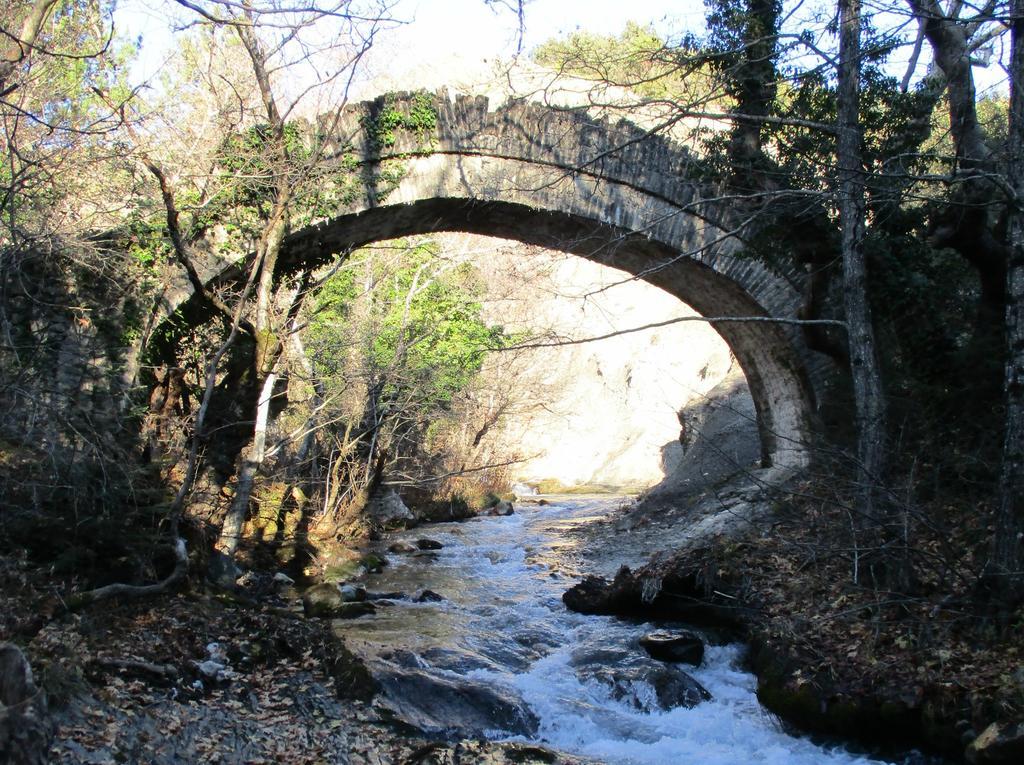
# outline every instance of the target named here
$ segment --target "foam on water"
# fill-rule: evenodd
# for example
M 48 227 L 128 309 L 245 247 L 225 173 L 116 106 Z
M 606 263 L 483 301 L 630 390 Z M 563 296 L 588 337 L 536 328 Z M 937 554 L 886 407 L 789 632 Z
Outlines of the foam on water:
M 386 615 L 346 624 L 345 635 L 370 642 L 376 637 L 393 645 L 407 627 L 409 647 L 430 657 L 422 663 L 445 676 L 505 688 L 526 702 L 541 722 L 536 743 L 622 765 L 674 765 L 690 762 L 712 765 L 759 763 L 767 765 L 865 764 L 880 762 L 836 748 L 826 748 L 788 733 L 756 702 L 756 678 L 741 669 L 742 646 L 708 646 L 703 666 L 688 671 L 713 694 L 713 700 L 688 708 L 659 709 L 652 686 L 629 680 L 629 692 L 616 698 L 610 685 L 580 672 L 580 664 L 613 670 L 647 660 L 636 641 L 655 626 L 569 612 L 561 602 L 561 594 L 581 572 L 561 532 L 574 520 L 607 509 L 602 501 L 576 501 L 559 505 L 520 507 L 516 515 L 433 527 L 429 535 L 445 543 L 433 564 L 397 557 L 381 577 L 386 589 L 429 587 L 449 597 L 445 602 L 391 608 Z M 430 632 L 418 631 L 427 619 L 433 623 Z M 423 640 L 435 640 L 432 654 Z

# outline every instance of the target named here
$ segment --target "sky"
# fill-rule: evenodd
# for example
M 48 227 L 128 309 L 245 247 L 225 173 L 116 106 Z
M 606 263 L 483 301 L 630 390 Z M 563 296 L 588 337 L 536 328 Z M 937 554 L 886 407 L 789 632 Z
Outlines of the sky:
M 520 43 L 517 17 L 499 2 L 490 6 L 483 0 L 395 0 L 393 15 L 402 22 L 380 34 L 365 65 L 354 95 L 361 98 L 376 95 L 380 89 L 367 82 L 383 77 L 387 89 L 403 82 L 403 76 L 413 71 L 436 71 L 434 79 L 423 79 L 430 87 L 454 69 L 479 70 L 514 57 Z M 548 39 L 584 29 L 598 34 L 618 34 L 628 21 L 651 25 L 669 40 L 687 31 L 703 31 L 704 22 L 704 0 L 527 0 L 522 48 L 526 52 Z M 138 83 L 153 76 L 174 48 L 173 36 L 168 33 L 169 14 L 187 13 L 166 0 L 121 0 L 115 19 L 119 32 L 141 37 L 142 43 L 134 78 Z M 1006 80 L 997 61 L 987 69 L 975 68 L 978 88 L 981 92 Z M 819 6 L 831 13 L 833 4 L 815 0 L 800 4 L 801 11 Z M 900 0 L 889 0 L 881 5 L 901 10 L 904 6 Z M 895 63 L 893 74 L 898 77 L 902 74 Z
M 506 8 L 488 5 L 482 0 L 396 0 L 393 16 L 402 22 L 381 34 L 376 43 L 377 51 L 370 64 L 377 71 L 397 71 L 449 60 L 454 56 L 467 61 L 493 61 L 498 58 L 509 59 L 515 55 L 519 40 L 517 17 Z M 526 8 L 523 48 L 527 51 L 545 40 L 584 28 L 597 33 L 614 34 L 621 32 L 627 22 L 652 23 L 665 33 L 703 26 L 703 0 L 530 0 Z M 133 37 L 142 36 L 142 46 L 134 77 L 139 81 L 152 77 L 173 49 L 173 38 L 166 32 L 171 15 L 182 15 L 179 9 L 163 0 L 121 0 L 115 19 L 119 32 Z

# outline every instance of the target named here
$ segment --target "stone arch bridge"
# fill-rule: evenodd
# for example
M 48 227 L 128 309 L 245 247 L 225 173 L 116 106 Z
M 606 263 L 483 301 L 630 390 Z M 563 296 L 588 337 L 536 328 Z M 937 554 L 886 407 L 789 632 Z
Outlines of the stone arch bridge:
M 734 256 L 740 245 L 727 231 L 735 215 L 710 187 L 695 179 L 698 159 L 684 147 L 629 123 L 597 120 L 584 111 L 552 108 L 519 101 L 493 109 L 485 97 L 449 97 L 443 92 L 430 101 L 435 117 L 421 130 L 394 130 L 384 138 L 372 128 L 387 114 L 408 114 L 424 105 L 424 95 L 392 95 L 348 107 L 340 113 L 321 118 L 321 125 L 330 125 L 329 154 L 360 177 L 360 192 L 331 217 L 288 236 L 278 267 L 285 271 L 323 264 L 352 249 L 376 241 L 440 231 L 456 231 L 488 235 L 566 251 L 618 269 L 666 290 L 705 316 L 795 317 L 801 301 L 802 280 L 798 274 L 779 276 L 755 261 Z M 765 465 L 796 467 L 806 463 L 815 409 L 814 384 L 825 373 L 821 357 L 815 360 L 792 325 L 764 321 L 715 323 L 744 371 L 757 410 Z M 185 284 L 169 288 L 161 305 L 165 316 L 193 298 Z M 239 278 L 239 264 L 211 264 L 204 275 L 213 285 Z

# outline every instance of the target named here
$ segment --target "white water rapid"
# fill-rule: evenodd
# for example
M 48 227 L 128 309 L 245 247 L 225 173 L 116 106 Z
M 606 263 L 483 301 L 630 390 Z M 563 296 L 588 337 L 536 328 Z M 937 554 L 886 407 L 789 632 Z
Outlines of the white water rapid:
M 663 626 L 569 612 L 560 596 L 581 574 L 574 535 L 563 533 L 609 512 L 611 499 L 575 499 L 542 506 L 527 504 L 516 507 L 516 515 L 414 529 L 399 536 L 409 541 L 428 536 L 444 544 L 435 556 L 393 555 L 384 573 L 370 577 L 369 588 L 380 591 L 401 591 L 412 595 L 426 587 L 444 597 L 444 601 L 416 603 L 398 599 L 373 615 L 338 624 L 349 646 L 381 667 L 439 679 L 445 687 L 480 688 L 532 716 L 529 732 L 487 729 L 488 737 L 532 742 L 615 765 L 743 764 L 796 765 L 882 762 L 791 735 L 755 699 L 755 678 L 741 668 L 742 649 L 739 645 L 709 646 L 700 668 L 682 667 L 714 696 L 692 708 L 661 708 L 647 673 L 665 672 L 667 666 L 649 659 L 637 643 L 642 635 Z M 403 708 L 418 707 L 445 729 L 444 712 L 452 706 L 418 684 Z M 472 694 L 459 699 L 480 709 Z

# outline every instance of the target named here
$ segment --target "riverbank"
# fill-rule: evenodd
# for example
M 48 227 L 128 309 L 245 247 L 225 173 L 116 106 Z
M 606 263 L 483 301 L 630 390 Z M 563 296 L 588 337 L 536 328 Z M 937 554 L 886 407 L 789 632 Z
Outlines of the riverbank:
M 468 762 L 501 765 L 544 763 L 575 765 L 584 761 L 528 745 L 479 741 L 445 741 L 412 728 L 373 705 L 374 682 L 359 659 L 350 653 L 326 620 L 302 618 L 292 592 L 275 593 L 269 577 L 253 577 L 236 593 L 228 594 L 195 582 L 182 592 L 137 602 L 111 603 L 74 614 L 62 611 L 58 600 L 49 595 L 46 573 L 8 557 L 1 559 L 0 640 L 19 644 L 31 660 L 36 683 L 46 696 L 53 739 L 45 762 L 74 764 L 137 763 L 172 765 L 195 762 L 228 763 L 351 763 L 361 765 Z
M 578 610 L 652 619 L 664 618 L 710 625 L 745 639 L 760 701 L 796 729 L 890 753 L 912 746 L 961 760 L 969 743 L 993 738 L 989 725 L 1020 719 L 1020 636 L 965 608 L 969 592 L 955 600 L 920 566 L 917 597 L 910 598 L 850 584 L 848 553 L 825 533 L 838 522 L 821 504 L 793 498 L 811 494 L 811 486 L 789 484 L 786 497 L 761 491 L 759 505 L 750 482 L 720 486 L 686 507 L 665 512 L 608 499 L 582 516 L 564 516 L 547 504 L 524 507 L 514 516 L 416 530 L 413 535 L 441 533 L 446 548 L 408 556 L 400 589 L 424 586 L 422 577 L 448 568 L 452 583 L 464 581 L 469 559 L 459 547 L 479 530 L 506 525 L 497 547 L 475 553 L 488 581 L 504 585 L 513 571 L 540 565 L 553 593 L 533 602 L 503 595 L 518 626 L 493 630 L 505 654 L 510 647 L 550 664 L 559 628 L 538 630 L 520 624 L 524 602 L 540 613 L 598 559 L 635 561 L 659 543 L 674 547 L 643 566 L 620 573 L 612 583 L 590 579 L 565 599 Z M 179 593 L 137 603 L 113 603 L 68 614 L 57 595 L 60 583 L 45 571 L 8 557 L 1 560 L 0 640 L 14 640 L 30 656 L 58 723 L 52 757 L 55 762 L 346 762 L 361 763 L 450 762 L 458 755 L 471 762 L 578 762 L 575 758 L 537 747 L 523 748 L 423 734 L 369 699 L 375 683 L 345 644 L 368 623 L 345 621 L 336 633 L 328 621 L 302 618 L 296 591 L 267 574 L 246 576 L 235 594 L 212 590 L 197 578 Z M 1012 739 L 973 755 L 976 762 L 1019 762 Z M 380 613 L 409 614 L 434 626 L 438 614 L 402 603 Z M 577 627 L 602 638 L 638 627 L 610 622 Z M 548 526 L 552 542 L 541 543 L 528 530 L 533 522 Z M 493 586 L 484 592 L 484 612 L 493 614 Z M 967 540 L 949 537 L 943 543 L 960 547 Z M 701 537 L 687 527 L 713 531 Z
M 911 587 L 899 592 L 881 587 L 870 550 L 863 550 L 842 530 L 850 528 L 848 506 L 829 484 L 830 501 L 823 501 L 823 482 L 810 479 L 763 487 L 759 503 L 735 487 L 758 482 L 749 480 L 717 486 L 686 506 L 625 508 L 599 526 L 587 547 L 607 573 L 610 550 L 620 549 L 633 566 L 605 579 L 588 579 L 566 594 L 566 604 L 585 612 L 677 618 L 731 629 L 750 645 L 749 662 L 757 677 L 760 702 L 798 729 L 890 752 L 914 748 L 959 761 L 1016 764 L 1024 759 L 1024 613 L 996 618 L 977 605 L 977 567 L 984 558 L 984 512 L 963 513 L 953 506 L 920 508 L 933 525 L 917 536 L 925 540 L 909 554 Z M 639 566 L 637 550 L 663 550 Z M 730 519 L 717 529 L 708 519 Z M 860 566 L 858 584 L 851 575 L 855 564 Z

